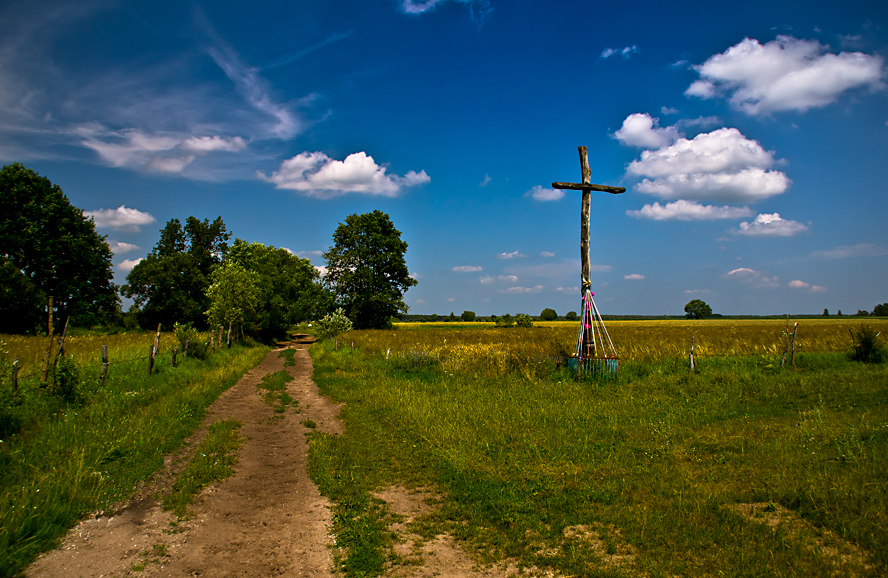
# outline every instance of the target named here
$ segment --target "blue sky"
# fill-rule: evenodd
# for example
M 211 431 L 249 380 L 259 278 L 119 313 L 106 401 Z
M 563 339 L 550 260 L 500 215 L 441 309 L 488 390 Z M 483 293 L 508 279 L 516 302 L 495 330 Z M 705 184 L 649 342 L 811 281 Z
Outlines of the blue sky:
M 506 313 L 579 310 L 579 192 L 551 190 L 552 181 L 580 181 L 577 145 L 588 146 L 593 182 L 627 187 L 625 195 L 592 195 L 592 286 L 603 314 L 681 314 L 688 300 L 702 298 L 721 314 L 852 313 L 888 301 L 888 86 L 888 4 L 881 2 L 610 3 L 485 0 L 390 0 L 322 2 L 142 2 L 5 1 L 0 8 L 0 162 L 19 161 L 60 185 L 75 205 L 90 213 L 113 247 L 117 281 L 156 244 L 160 227 L 171 218 L 221 218 L 238 238 L 290 249 L 321 267 L 335 227 L 353 212 L 387 211 L 409 245 L 406 261 L 419 283 L 405 295 L 412 313 Z

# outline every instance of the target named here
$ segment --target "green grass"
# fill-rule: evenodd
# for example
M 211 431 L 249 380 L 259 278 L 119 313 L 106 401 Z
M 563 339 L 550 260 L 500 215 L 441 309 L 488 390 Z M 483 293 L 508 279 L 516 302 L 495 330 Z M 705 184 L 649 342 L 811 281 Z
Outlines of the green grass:
M 284 366 L 296 366 L 295 357 L 296 350 L 292 349 L 284 349 L 279 355 L 279 357 L 284 359 Z
M 383 522 L 386 515 L 369 496 L 372 490 L 392 484 L 439 487 L 442 507 L 421 521 L 429 534 L 447 531 L 489 561 L 507 558 L 577 576 L 621 575 L 778 576 L 884 575 L 888 569 L 888 399 L 888 377 L 884 366 L 852 362 L 847 353 L 798 354 L 796 370 L 780 367 L 778 355 L 698 359 L 698 372 L 689 372 L 686 358 L 623 362 L 619 381 L 576 381 L 563 371 L 526 372 L 487 377 L 438 365 L 407 367 L 384 363 L 384 353 L 365 357 L 358 350 L 333 352 L 329 343 L 312 346 L 316 383 L 343 406 L 346 436 L 313 435 L 310 453 L 311 473 L 323 492 L 336 502 L 338 542 L 345 552 L 341 566 L 348 576 L 378 575 L 391 555 Z M 789 516 L 776 528 L 738 513 L 738 504 L 771 503 L 805 522 L 794 524 Z M 606 547 L 599 551 L 571 535 L 574 527 L 598 527 Z M 606 555 L 627 547 L 636 554 L 621 567 L 604 565 Z M 830 547 L 849 555 L 830 556 Z M 367 520 L 355 527 L 348 520 Z
M 163 508 L 172 511 L 181 519 L 187 515 L 187 506 L 192 503 L 194 497 L 208 485 L 224 479 L 234 473 L 233 465 L 236 461 L 236 452 L 243 440 L 239 435 L 239 431 L 243 424 L 236 420 L 225 420 L 209 425 L 207 436 L 197 448 L 193 457 L 176 481 L 170 494 L 163 499 Z
M 164 464 L 163 456 L 178 447 L 199 425 L 208 406 L 265 356 L 268 348 L 238 346 L 221 351 L 205 361 L 186 359 L 173 369 L 168 357 L 161 357 L 149 377 L 143 362 L 113 365 L 103 388 L 99 386 L 98 373 L 81 369 L 76 403 L 69 403 L 31 384 L 12 397 L 9 383 L 0 383 L 0 418 L 9 426 L 0 441 L 0 576 L 16 575 L 41 552 L 54 546 L 65 531 L 87 513 L 107 508 L 130 495 L 137 485 Z
M 298 401 L 293 398 L 286 392 L 287 384 L 294 379 L 284 371 L 280 371 L 265 376 L 257 387 L 261 390 L 265 390 L 264 399 L 267 404 L 272 407 L 275 414 L 283 414 L 289 406 L 298 412 Z

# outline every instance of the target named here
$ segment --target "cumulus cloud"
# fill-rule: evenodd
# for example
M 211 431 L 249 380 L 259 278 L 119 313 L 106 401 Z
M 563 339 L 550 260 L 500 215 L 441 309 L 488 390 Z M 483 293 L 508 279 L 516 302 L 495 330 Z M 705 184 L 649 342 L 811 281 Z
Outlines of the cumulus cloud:
M 669 220 L 691 221 L 696 220 L 735 219 L 752 216 L 752 211 L 747 207 L 740 207 L 704 205 L 696 202 L 680 200 L 661 206 L 658 202 L 644 205 L 641 210 L 626 210 L 627 215 L 636 218 L 664 221 Z
M 133 244 L 123 242 L 113 241 L 108 241 L 109 247 L 114 254 L 122 254 L 130 252 L 139 249 L 139 247 Z
M 518 281 L 518 277 L 514 275 L 501 275 L 496 277 L 492 276 L 483 276 L 479 278 L 480 283 L 485 285 L 489 284 L 493 284 L 499 282 L 509 282 L 514 283 Z
M 533 287 L 523 287 L 519 286 L 511 287 L 507 289 L 500 291 L 502 293 L 515 294 L 538 293 L 544 289 L 544 285 L 537 285 Z
M 120 272 L 124 273 L 128 273 L 139 263 L 145 259 L 142 258 L 132 260 L 126 259 L 116 265 L 116 267 Z
M 545 258 L 550 258 L 555 256 L 555 253 L 546 251 L 542 251 L 540 255 Z
M 564 197 L 564 191 L 559 189 L 545 188 L 539 185 L 535 185 L 534 187 L 525 193 L 525 197 L 530 197 L 537 201 L 557 201 Z
M 683 136 L 675 126 L 659 128 L 659 119 L 645 113 L 634 113 L 625 118 L 622 125 L 612 136 L 624 144 L 635 147 L 653 149 L 668 146 Z
M 507 259 L 522 258 L 527 256 L 522 254 L 517 250 L 516 251 L 507 253 L 508 252 L 504 252 L 496 256 L 499 259 Z
M 645 177 L 636 187 L 637 191 L 667 199 L 708 200 L 734 202 L 755 202 L 785 192 L 791 182 L 785 174 L 779 171 L 768 170 L 775 162 L 773 153 L 765 150 L 757 141 L 748 139 L 735 128 L 721 128 L 711 132 L 699 134 L 692 139 L 680 138 L 673 144 L 654 150 L 642 151 L 640 159 L 631 162 L 627 170 L 630 174 Z
M 799 280 L 793 280 L 786 284 L 792 288 L 803 289 L 808 290 L 812 292 L 821 292 L 826 291 L 826 288 L 821 286 L 816 285 L 812 285 L 806 282 Z
M 770 112 L 792 110 L 802 111 L 825 106 L 836 101 L 840 95 L 850 90 L 860 88 L 880 89 L 884 87 L 883 57 L 859 52 L 843 52 L 836 54 L 828 52 L 829 47 L 814 40 L 804 40 L 781 34 L 775 40 L 762 45 L 758 40 L 747 38 L 720 54 L 713 55 L 702 64 L 693 67 L 702 77 L 690 85 L 684 94 L 702 98 L 727 97 L 732 106 L 750 115 L 766 114 Z
M 419 174 L 411 170 L 403 176 L 387 174 L 385 167 L 377 165 L 373 158 L 364 152 L 353 153 L 343 161 L 333 159 L 321 152 L 304 152 L 282 162 L 279 169 L 269 176 L 257 171 L 257 176 L 261 179 L 275 184 L 278 189 L 286 189 L 298 191 L 308 196 L 327 199 L 349 193 L 355 193 L 393 197 L 398 196 L 406 188 L 430 182 L 430 178 L 423 169 Z
M 134 209 L 126 207 L 122 205 L 116 209 L 101 209 L 93 211 L 84 211 L 84 215 L 88 217 L 92 217 L 96 227 L 129 232 L 138 232 L 141 226 L 156 222 L 156 220 L 151 214 Z
M 601 53 L 599 58 L 605 60 L 615 56 L 619 56 L 626 60 L 630 58 L 632 54 L 639 52 L 636 44 L 631 46 L 627 46 L 621 49 L 619 48 L 605 48 Z
M 723 278 L 733 280 L 759 288 L 770 288 L 780 286 L 779 279 L 777 276 L 768 277 L 764 272 L 754 270 L 750 268 L 737 268 L 725 274 Z
M 644 280 L 645 276 L 641 274 L 631 274 L 623 276 L 624 279 L 629 280 Z
M 458 266 L 451 269 L 455 272 L 477 272 L 482 270 L 482 267 L 478 266 Z
M 749 236 L 767 237 L 784 236 L 792 236 L 803 232 L 808 231 L 808 227 L 801 223 L 795 221 L 782 219 L 778 213 L 768 214 L 763 213 L 758 215 L 753 222 L 741 222 L 738 230 L 733 231 L 734 234 Z
M 832 250 L 818 251 L 811 253 L 810 256 L 816 258 L 830 260 L 859 257 L 871 257 L 888 255 L 888 249 L 871 243 L 862 243 L 851 246 L 840 246 Z

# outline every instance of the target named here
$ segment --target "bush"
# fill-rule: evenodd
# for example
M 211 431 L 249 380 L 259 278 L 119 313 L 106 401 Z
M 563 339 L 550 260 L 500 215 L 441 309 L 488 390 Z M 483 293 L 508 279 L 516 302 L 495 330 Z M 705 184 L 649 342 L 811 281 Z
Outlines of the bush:
M 496 327 L 510 327 L 514 326 L 514 320 L 510 314 L 507 313 L 501 316 L 500 316 L 495 319 Z
M 574 311 L 570 311 L 565 315 L 565 319 L 568 321 L 575 321 L 579 318 L 578 317 L 577 313 Z
M 81 379 L 79 370 L 73 360 L 73 357 L 66 357 L 62 356 L 52 371 L 52 382 L 49 390 L 52 395 L 68 403 L 76 403 L 81 401 L 81 394 L 79 388 Z
M 190 323 L 181 324 L 177 322 L 174 326 L 174 331 L 179 344 L 179 351 L 188 357 L 191 357 L 202 360 L 207 358 L 208 354 L 208 343 L 203 340 L 199 332 Z
M 550 308 L 545 308 L 540 315 L 541 320 L 546 321 L 554 321 L 557 317 L 557 312 Z
M 527 328 L 533 327 L 533 322 L 532 318 L 528 315 L 524 314 L 518 314 L 515 318 L 515 322 L 518 327 L 522 327 Z
M 318 327 L 318 337 L 321 339 L 334 338 L 340 333 L 346 332 L 351 330 L 353 326 L 352 322 L 345 314 L 343 308 L 338 308 L 336 311 L 327 315 L 317 323 Z
M 878 343 L 878 338 L 881 333 L 876 332 L 871 326 L 866 325 L 862 325 L 858 331 L 850 330 L 853 350 L 852 355 L 852 360 L 868 363 L 880 363 L 884 361 L 885 354 L 882 348 Z

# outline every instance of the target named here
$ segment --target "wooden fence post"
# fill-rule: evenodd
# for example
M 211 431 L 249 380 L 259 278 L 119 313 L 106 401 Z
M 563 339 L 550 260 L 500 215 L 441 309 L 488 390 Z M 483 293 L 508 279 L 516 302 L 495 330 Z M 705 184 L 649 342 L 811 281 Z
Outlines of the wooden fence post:
M 386 352 L 386 363 L 388 363 L 390 351 L 390 348 L 388 348 Z
M 176 368 L 176 360 L 178 352 L 178 348 L 174 348 L 172 351 L 172 366 Z
M 689 358 L 690 366 L 690 370 L 693 371 L 695 370 L 694 347 L 695 349 L 695 334 L 692 334 L 692 345 L 690 354 Z
M 49 295 L 48 304 L 48 324 L 47 328 L 48 344 L 46 353 L 44 357 L 43 375 L 41 384 L 41 388 L 48 378 L 48 365 L 50 356 L 52 351 L 54 327 L 52 317 L 53 319 L 53 297 Z
M 161 330 L 161 325 L 159 322 L 154 343 L 155 356 L 159 350 L 159 342 Z
M 183 358 L 187 358 L 187 349 L 190 342 L 190 339 L 187 339 L 185 344 L 184 345 L 183 354 Z
M 108 345 L 102 345 L 102 367 L 100 379 L 100 387 L 104 386 L 104 383 L 107 373 L 109 365 L 108 358 Z
M 795 357 L 795 342 L 798 325 L 797 321 L 794 326 L 791 343 L 791 362 L 794 369 L 796 368 Z
M 232 324 L 230 321 L 229 323 L 227 335 L 227 346 L 230 350 L 231 346 L 231 332 Z
M 18 387 L 17 378 L 20 368 L 18 364 L 18 358 L 14 358 L 13 363 L 12 383 L 12 387 L 13 395 L 17 395 Z
M 70 320 L 70 315 L 66 321 L 63 331 L 59 341 L 59 347 L 53 363 L 54 370 L 57 367 L 59 358 L 64 356 L 64 343 L 66 336 L 67 327 Z
M 221 342 L 223 331 L 223 325 L 220 324 L 218 327 L 218 344 L 220 352 L 222 348 L 222 340 Z
M 149 346 L 149 366 L 148 370 L 149 376 L 152 372 L 155 359 L 155 349 L 153 344 Z

